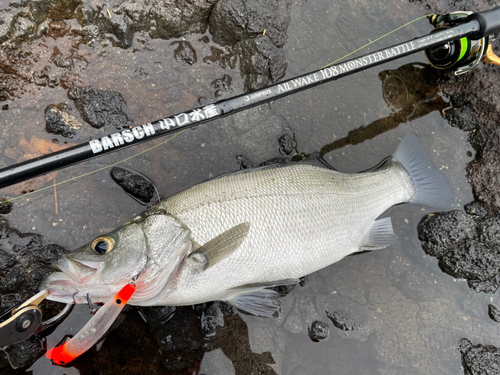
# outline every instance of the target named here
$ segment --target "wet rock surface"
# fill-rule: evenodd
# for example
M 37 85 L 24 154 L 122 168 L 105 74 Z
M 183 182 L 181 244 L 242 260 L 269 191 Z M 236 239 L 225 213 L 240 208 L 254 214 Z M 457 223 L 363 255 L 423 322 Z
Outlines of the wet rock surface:
M 445 272 L 453 276 L 467 279 L 470 287 L 478 292 L 494 293 L 498 290 L 500 273 L 500 250 L 499 246 L 500 218 L 480 217 L 468 214 L 462 211 L 455 210 L 450 212 L 429 215 L 422 220 L 418 227 L 419 238 L 422 242 L 422 247 L 426 253 L 439 259 L 439 266 Z
M 233 46 L 240 56 L 241 73 L 245 80 L 245 87 L 246 91 L 262 88 L 272 82 L 276 82 L 284 76 L 287 65 L 285 55 L 282 50 L 287 38 L 286 34 L 290 18 L 291 1 L 271 1 L 253 0 L 249 1 L 235 0 L 222 0 L 217 3 L 210 17 L 210 31 L 213 35 L 214 41 L 221 45 Z
M 329 327 L 326 323 L 319 321 L 314 321 L 311 325 L 311 326 L 308 330 L 308 334 L 311 340 L 315 342 L 319 342 L 319 341 L 327 339 L 329 334 Z
M 500 311 L 495 305 L 489 304 L 488 307 L 488 314 L 490 318 L 494 321 L 498 323 L 500 323 Z
M 174 52 L 175 60 L 182 65 L 193 65 L 197 60 L 197 56 L 196 52 L 190 43 L 183 41 L 178 42 L 174 42 L 170 45 L 178 45 Z
M 45 111 L 46 128 L 47 132 L 60 135 L 64 137 L 72 138 L 76 135 L 78 130 L 82 127 L 81 123 L 72 115 L 67 111 L 68 107 L 65 103 L 61 103 L 57 105 L 51 105 L 46 108 Z
M 459 349 L 462 355 L 462 362 L 464 369 L 464 375 L 491 375 L 500 373 L 500 349 L 492 345 L 483 345 L 479 344 L 474 347 L 470 340 L 466 339 L 461 339 Z
M 117 184 L 123 188 L 125 192 L 141 202 L 141 203 L 146 204 L 151 202 L 155 194 L 155 188 L 151 181 L 144 176 L 137 174 L 119 167 L 113 167 L 110 172 L 110 176 Z
M 118 130 L 131 127 L 135 125 L 133 121 L 128 116 L 128 108 L 120 93 L 95 89 L 90 87 L 73 87 L 68 92 L 68 96 L 74 103 L 83 119 L 95 128 L 101 128 L 107 125 L 112 126 Z
M 215 19 L 214 7 L 222 7 L 222 1 L 152 2 L 41 2 L 11 6 L 8 12 L 0 12 L 0 38 L 5 41 L 0 54 L 0 98 L 6 102 L 2 108 L 0 139 L 7 141 L 6 150 L 19 142 L 11 133 L 23 124 L 27 133 L 45 132 L 45 108 L 53 103 L 68 102 L 67 90 L 81 86 L 121 94 L 116 106 L 137 124 L 209 103 L 234 91 L 235 95 L 279 79 L 286 67 L 292 76 L 309 71 L 353 50 L 352 46 L 403 24 L 427 11 L 410 4 L 351 2 L 234 2 L 225 19 Z M 471 293 L 462 282 L 441 273 L 435 260 L 422 255 L 413 230 L 422 215 L 421 207 L 396 206 L 390 214 L 402 245 L 346 259 L 311 276 L 308 284 L 283 291 L 283 317 L 273 320 L 241 315 L 224 303 L 217 303 L 160 312 L 145 323 L 132 307 L 102 343 L 65 372 L 78 371 L 82 374 L 155 373 L 245 374 L 252 373 L 293 375 L 315 373 L 377 374 L 384 375 L 461 374 L 459 353 L 456 349 L 460 337 L 471 337 L 484 343 L 497 343 L 497 324 L 486 316 L 490 295 Z M 430 103 L 442 95 L 433 83 L 418 87 L 423 96 L 406 112 L 392 96 L 388 108 L 376 71 L 351 76 L 345 81 L 306 92 L 187 131 L 157 151 L 136 159 L 132 168 L 151 175 L 164 197 L 217 175 L 258 164 L 290 160 L 301 151 L 309 154 L 357 129 L 355 141 L 324 154 L 326 159 L 341 170 L 356 172 L 370 167 L 389 154 L 407 132 L 417 132 L 430 153 L 455 180 L 462 176 L 466 144 L 459 129 L 450 127 L 438 116 L 442 103 Z M 85 243 L 145 210 L 124 194 L 105 172 L 58 189 L 56 195 L 27 196 L 15 202 L 9 217 L 21 233 L 29 233 L 35 226 L 48 242 L 62 243 L 69 248 Z M 482 85 L 467 87 L 465 77 L 441 83 L 451 90 L 458 84 L 464 89 L 452 104 L 466 103 L 445 114 L 451 123 L 469 131 L 481 128 L 476 114 L 467 108 L 468 95 L 483 95 Z M 490 211 L 496 187 L 491 188 L 470 212 L 481 222 Z M 74 137 L 80 140 L 117 131 L 116 123 L 99 129 L 84 125 Z M 331 331 L 327 341 L 312 342 L 308 332 L 314 321 L 324 322 Z M 184 59 L 175 60 L 173 40 L 161 41 L 161 37 L 189 42 Z M 35 374 L 52 374 L 57 370 L 41 356 L 31 371 Z M 35 345 L 17 351 L 17 357 L 31 352 L 29 360 L 18 360 L 22 372 L 39 352 Z M 131 148 L 93 163 L 111 164 L 138 151 Z M 4 279 L 9 291 L 27 276 L 20 269 Z M 2 306 L 10 306 L 24 298 L 18 292 L 1 295 Z M 496 233 L 474 227 L 481 242 L 493 244 Z M 0 263 L 8 267 L 17 259 L 9 252 L 0 255 Z M 88 171 L 88 166 L 82 170 L 60 172 L 58 181 Z M 400 36 L 407 40 L 430 31 L 424 27 Z M 376 120 L 393 116 L 398 122 L 391 127 Z M 3 356 L 1 367 L 6 374 L 14 372 Z M 209 21 L 214 35 L 189 34 L 206 31 Z M 394 64 L 386 70 L 393 76 L 400 65 Z M 455 11 L 460 4 L 438 3 Z M 377 133 L 362 127 L 377 123 Z M 422 78 L 411 72 L 409 83 Z M 64 142 L 62 133 L 49 136 Z M 234 69 L 242 68 L 243 83 Z M 229 28 L 219 33 L 217 22 Z M 59 204 L 59 214 L 54 214 L 56 198 Z M 80 111 L 67 111 L 79 119 Z M 220 46 L 210 40 L 221 37 Z M 426 71 L 420 64 L 412 70 Z M 496 104 L 493 94 L 487 104 Z M 78 328 L 66 326 L 65 333 Z M 486 67 L 488 74 L 497 72 Z
M 39 292 L 39 286 L 43 278 L 55 270 L 50 266 L 51 262 L 56 260 L 68 250 L 54 244 L 45 244 L 41 236 L 34 233 L 22 233 L 10 227 L 7 220 L 0 218 L 0 313 L 5 311 L 23 302 Z M 25 368 L 31 364 L 44 353 L 45 349 L 43 345 L 43 333 L 39 335 L 34 335 L 27 341 L 9 346 L 0 358 L 0 368 L 10 368 L 9 361 L 14 368 Z M 46 317 L 54 316 L 61 307 L 58 303 L 44 302 L 41 306 Z

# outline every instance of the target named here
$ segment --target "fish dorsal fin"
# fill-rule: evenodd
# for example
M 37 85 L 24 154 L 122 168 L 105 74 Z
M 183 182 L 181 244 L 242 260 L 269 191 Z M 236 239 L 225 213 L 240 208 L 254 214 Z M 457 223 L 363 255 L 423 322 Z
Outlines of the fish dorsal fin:
M 393 230 L 391 219 L 390 217 L 386 217 L 375 221 L 365 239 L 365 241 L 359 251 L 382 249 L 390 245 L 398 243 L 398 239 L 396 235 Z
M 300 279 L 287 279 L 269 282 L 257 283 L 248 284 L 226 290 L 228 296 L 225 301 L 239 309 L 253 315 L 268 317 L 279 316 L 280 312 L 279 303 L 280 293 L 266 288 L 282 285 L 288 285 L 300 283 Z
M 247 236 L 250 228 L 250 223 L 246 222 L 229 229 L 211 240 L 189 255 L 190 258 L 201 263 L 203 269 L 206 269 L 216 264 L 231 255 L 241 244 Z

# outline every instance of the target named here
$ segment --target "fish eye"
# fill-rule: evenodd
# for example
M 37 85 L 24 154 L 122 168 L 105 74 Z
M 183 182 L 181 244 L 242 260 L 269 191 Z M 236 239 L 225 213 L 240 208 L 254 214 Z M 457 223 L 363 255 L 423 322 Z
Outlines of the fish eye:
M 94 252 L 98 254 L 105 254 L 109 252 L 113 248 L 114 244 L 114 240 L 110 237 L 97 237 L 92 243 L 91 247 Z

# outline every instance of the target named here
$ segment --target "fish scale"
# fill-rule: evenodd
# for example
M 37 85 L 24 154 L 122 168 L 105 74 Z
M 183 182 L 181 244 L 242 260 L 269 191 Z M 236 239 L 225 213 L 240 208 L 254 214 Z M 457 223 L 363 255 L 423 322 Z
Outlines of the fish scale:
M 246 284 L 301 277 L 335 262 L 359 249 L 372 223 L 387 209 L 395 204 L 410 200 L 414 193 L 414 188 L 409 175 L 399 163 L 391 162 L 384 168 L 377 171 L 354 175 L 308 164 L 297 164 L 226 176 L 195 186 L 162 202 L 158 205 L 177 218 L 191 230 L 193 240 L 201 245 L 236 225 L 246 222 L 250 222 L 250 231 L 244 242 L 230 257 L 201 273 L 184 266 L 179 272 L 186 274 L 164 291 L 164 297 L 158 299 L 157 305 L 202 302 L 207 299 L 223 299 L 227 289 Z

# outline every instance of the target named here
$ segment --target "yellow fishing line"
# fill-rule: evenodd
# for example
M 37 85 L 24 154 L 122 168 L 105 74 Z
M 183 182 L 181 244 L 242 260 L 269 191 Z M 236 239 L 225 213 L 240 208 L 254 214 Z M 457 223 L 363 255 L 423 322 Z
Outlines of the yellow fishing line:
M 321 69 L 323 69 L 332 65 L 342 60 L 363 49 L 378 41 L 399 30 L 409 25 L 414 22 L 415 22 L 424 18 L 426 18 L 436 15 L 434 14 L 430 14 L 418 18 L 411 21 L 389 32 L 363 46 L 348 54 L 343 57 L 336 60 L 322 67 Z
M 90 172 L 77 176 L 55 184 L 36 190 L 8 200 L 0 201 L 0 205 L 2 203 L 13 201 L 30 195 L 36 193 L 73 181 L 83 177 L 88 176 L 101 171 L 112 167 L 134 158 L 138 156 L 154 149 L 159 146 L 164 144 L 168 142 L 189 129 L 184 129 L 170 138 L 147 149 L 129 157 L 117 162 Z

